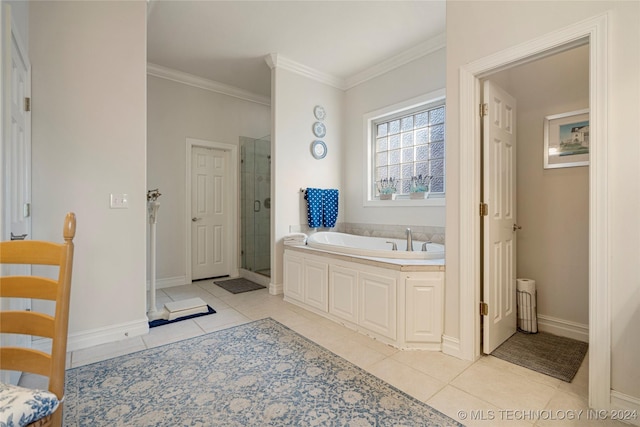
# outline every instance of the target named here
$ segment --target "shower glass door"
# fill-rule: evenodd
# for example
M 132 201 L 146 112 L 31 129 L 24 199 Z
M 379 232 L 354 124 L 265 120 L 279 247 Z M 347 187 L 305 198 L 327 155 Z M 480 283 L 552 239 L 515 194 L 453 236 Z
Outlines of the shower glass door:
M 271 168 L 271 149 L 270 136 L 259 139 L 240 137 L 241 155 L 241 206 L 242 240 L 242 268 L 265 276 L 270 277 L 270 215 L 271 207 L 270 190 L 271 178 L 270 174 Z

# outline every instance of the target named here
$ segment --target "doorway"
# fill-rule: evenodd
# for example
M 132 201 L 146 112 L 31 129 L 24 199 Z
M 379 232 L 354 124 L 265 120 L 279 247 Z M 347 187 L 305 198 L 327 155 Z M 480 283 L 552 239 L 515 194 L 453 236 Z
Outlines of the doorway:
M 186 138 L 186 169 L 187 173 L 186 186 L 185 229 L 187 254 L 186 259 L 187 282 L 213 277 L 228 276 L 238 276 L 238 241 L 237 204 L 233 201 L 237 200 L 238 147 L 234 145 L 203 140 Z
M 248 271 L 271 278 L 270 264 L 271 254 L 270 234 L 271 214 L 271 146 L 270 135 L 257 139 L 240 136 L 241 161 L 241 268 Z
M 505 50 L 460 67 L 459 82 L 460 109 L 459 206 L 460 217 L 459 242 L 459 298 L 460 344 L 459 354 L 463 357 L 473 360 L 480 356 L 480 322 L 476 315 L 480 301 L 479 287 L 480 279 L 480 230 L 478 218 L 478 207 L 480 203 L 479 179 L 480 141 L 478 118 L 478 106 L 480 102 L 480 78 L 518 63 L 524 63 L 584 44 L 586 39 L 589 44 L 589 97 L 591 132 L 589 181 L 589 341 L 591 349 L 589 353 L 589 404 L 590 408 L 609 409 L 611 377 L 611 323 L 608 261 L 610 254 L 607 238 L 608 232 L 607 160 L 608 120 L 608 56 L 607 15 L 603 14 L 523 44 Z

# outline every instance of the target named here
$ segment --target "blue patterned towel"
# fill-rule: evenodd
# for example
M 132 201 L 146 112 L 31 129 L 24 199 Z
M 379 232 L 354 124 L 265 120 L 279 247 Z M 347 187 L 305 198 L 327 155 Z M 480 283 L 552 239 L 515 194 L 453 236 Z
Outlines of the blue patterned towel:
M 323 191 L 323 226 L 328 228 L 335 227 L 338 215 L 338 211 L 339 191 L 336 189 L 328 189 Z
M 317 228 L 322 226 L 323 216 L 323 194 L 324 190 L 316 188 L 307 188 L 304 198 L 307 200 L 307 212 L 308 226 L 311 228 Z

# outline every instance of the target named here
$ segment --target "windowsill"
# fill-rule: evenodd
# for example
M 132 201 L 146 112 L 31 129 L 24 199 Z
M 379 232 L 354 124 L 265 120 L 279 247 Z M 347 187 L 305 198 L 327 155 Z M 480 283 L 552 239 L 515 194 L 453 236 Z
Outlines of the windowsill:
M 426 199 L 410 199 L 408 195 L 398 195 L 395 200 L 381 200 L 377 199 L 365 200 L 363 204 L 364 207 L 445 207 L 445 199 L 444 194 L 436 196 L 431 196 Z

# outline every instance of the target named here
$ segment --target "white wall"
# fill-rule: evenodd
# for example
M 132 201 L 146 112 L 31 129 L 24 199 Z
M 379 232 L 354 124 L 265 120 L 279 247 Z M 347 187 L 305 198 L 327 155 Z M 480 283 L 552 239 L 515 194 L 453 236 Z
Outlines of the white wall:
M 396 207 L 363 207 L 365 164 L 367 156 L 363 119 L 365 114 L 444 88 L 445 80 L 446 50 L 443 48 L 350 89 L 345 92 L 345 116 L 344 114 L 345 140 L 343 155 L 345 160 L 343 185 L 345 196 L 346 211 L 345 222 L 379 224 L 397 224 L 435 226 L 445 227 L 445 206 Z
M 74 211 L 77 217 L 69 331 L 69 349 L 95 344 L 97 334 L 104 342 L 146 332 L 145 300 L 146 158 L 146 2 L 29 2 L 29 48 L 32 67 L 33 217 L 33 239 L 60 240 L 64 215 L 68 211 Z M 128 193 L 130 208 L 113 210 L 109 208 L 109 193 Z
M 617 392 L 640 399 L 640 366 L 637 361 L 640 350 L 640 334 L 636 331 L 640 321 L 640 281 L 637 269 L 637 262 L 640 251 L 640 223 L 637 219 L 637 213 L 640 208 L 640 146 L 637 139 L 640 129 L 640 28 L 640 2 L 612 1 L 595 2 L 581 1 L 554 2 L 552 10 L 546 2 L 509 2 L 461 1 L 447 3 L 447 186 L 446 284 L 445 335 L 459 337 L 458 307 L 459 273 L 459 179 L 459 104 L 458 73 L 461 66 L 481 58 L 610 10 L 609 33 L 609 101 L 608 112 L 610 141 L 607 160 L 609 175 L 608 191 L 610 203 L 609 243 L 611 256 L 609 260 L 612 326 L 612 388 Z
M 273 125 L 272 148 L 272 237 L 272 269 L 271 284 L 282 285 L 283 279 L 282 267 L 283 247 L 282 238 L 290 232 L 290 226 L 299 226 L 307 223 L 306 214 L 306 203 L 299 188 L 336 188 L 340 190 L 338 223 L 344 220 L 344 199 L 342 188 L 343 148 L 344 140 L 342 136 L 343 112 L 343 92 L 331 86 L 293 72 L 276 65 L 272 70 L 272 103 Z M 323 138 L 328 148 L 326 158 L 318 160 L 311 156 L 310 145 L 316 138 L 312 132 L 312 125 L 316 121 L 313 111 L 315 105 L 321 105 L 325 108 L 327 115 L 324 121 L 328 134 Z
M 271 122 L 270 107 L 260 104 L 161 78 L 149 75 L 147 80 L 148 102 L 147 110 L 148 140 L 147 147 L 148 189 L 158 188 L 162 194 L 159 200 L 161 206 L 158 214 L 157 231 L 157 277 L 159 284 L 176 285 L 186 284 L 186 238 L 185 234 L 186 214 L 186 157 L 186 138 L 192 138 L 234 145 L 239 145 L 240 136 L 259 138 L 270 134 Z

